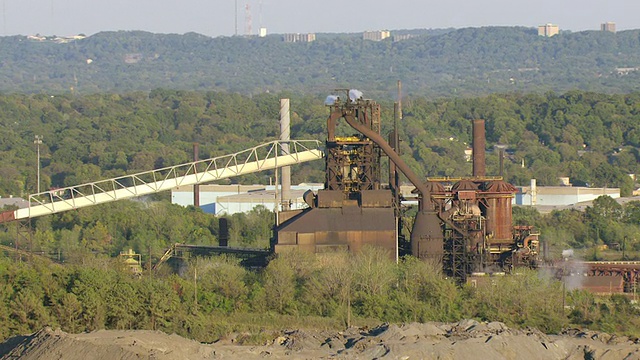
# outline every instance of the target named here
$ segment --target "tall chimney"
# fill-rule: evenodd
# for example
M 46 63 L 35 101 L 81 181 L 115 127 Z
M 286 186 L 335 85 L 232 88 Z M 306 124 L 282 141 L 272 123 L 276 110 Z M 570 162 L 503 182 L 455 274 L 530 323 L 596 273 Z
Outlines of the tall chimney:
M 483 177 L 486 175 L 485 160 L 485 121 L 481 119 L 473 120 L 473 177 Z
M 289 99 L 280 99 L 280 141 L 290 141 L 290 108 Z M 281 184 L 282 182 L 281 201 L 283 210 L 290 210 L 290 205 L 291 171 L 290 167 L 288 166 L 282 168 L 282 177 Z M 284 142 L 281 146 L 282 150 L 282 155 L 289 155 L 289 144 Z
M 399 79 L 397 82 L 397 88 L 398 92 L 397 99 L 398 108 L 397 113 L 397 118 L 398 120 L 402 120 L 403 119 L 402 106 L 402 83 Z

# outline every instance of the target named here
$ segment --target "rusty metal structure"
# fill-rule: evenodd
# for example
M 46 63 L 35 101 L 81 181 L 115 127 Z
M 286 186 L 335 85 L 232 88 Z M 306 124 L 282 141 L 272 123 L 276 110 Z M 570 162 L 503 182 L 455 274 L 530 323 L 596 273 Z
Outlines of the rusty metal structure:
M 579 261 L 566 259 L 564 260 L 550 264 L 546 269 L 554 271 L 556 278 L 571 285 L 575 288 L 580 288 L 596 294 L 603 294 L 608 295 L 616 293 L 636 296 L 638 292 L 638 285 L 640 282 L 640 262 L 636 261 Z
M 278 253 L 294 249 L 299 249 L 316 253 L 339 250 L 357 251 L 367 244 L 382 247 L 397 257 L 397 217 L 392 190 L 381 188 L 381 179 L 380 160 L 383 149 L 372 137 L 380 139 L 380 106 L 372 101 L 359 98 L 350 99 L 347 95 L 345 101 L 338 99 L 330 106 L 330 115 L 327 121 L 327 135 L 325 154 L 325 188 L 316 193 L 308 192 L 304 198 L 309 208 L 302 210 L 280 211 L 272 244 L 274 252 Z M 339 120 L 344 120 L 359 133 L 339 134 Z
M 437 189 L 433 194 L 437 208 L 438 217 L 442 220 L 444 233 L 443 244 L 443 269 L 446 275 L 465 281 L 468 274 L 490 272 L 508 272 L 515 266 L 537 267 L 539 248 L 538 235 L 532 226 L 512 226 L 512 199 L 517 190 L 514 186 L 503 181 L 502 177 L 486 176 L 485 159 L 485 135 L 484 120 L 476 119 L 473 123 L 473 173 L 471 177 L 455 179 L 429 179 L 433 184 L 432 188 Z
M 399 252 L 398 227 L 401 201 L 398 172 L 402 172 L 416 188 L 414 192 L 418 198 L 418 210 L 410 236 L 410 253 L 419 258 L 441 264 L 444 274 L 465 282 L 468 275 L 477 272 L 505 272 L 516 266 L 536 267 L 538 259 L 539 247 L 538 235 L 531 226 L 513 226 L 511 201 L 516 191 L 515 187 L 503 181 L 501 177 L 486 176 L 484 120 L 473 120 L 473 175 L 465 178 L 429 178 L 423 181 L 406 165 L 397 152 L 398 143 L 397 130 L 392 131 L 386 142 L 381 134 L 381 113 L 379 104 L 366 100 L 352 90 L 344 99 L 334 96 L 329 104 L 330 113 L 327 122 L 327 135 L 325 155 L 325 189 L 304 195 L 309 209 L 281 212 L 274 232 L 273 249 L 276 253 L 296 249 L 318 253 L 340 249 L 357 251 L 366 244 L 379 246 L 388 250 L 397 257 Z M 389 186 L 381 184 L 380 159 L 385 154 L 389 159 Z M 337 134 L 343 121 L 358 133 Z

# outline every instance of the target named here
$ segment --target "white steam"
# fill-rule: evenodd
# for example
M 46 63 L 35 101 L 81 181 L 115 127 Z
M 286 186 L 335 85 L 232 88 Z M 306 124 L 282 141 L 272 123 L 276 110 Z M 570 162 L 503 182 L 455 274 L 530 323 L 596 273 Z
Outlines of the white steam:
M 356 89 L 353 89 L 349 90 L 349 96 L 350 100 L 355 101 L 361 98 L 362 98 L 363 94 L 362 92 Z
M 328 95 L 326 99 L 325 100 L 324 104 L 328 106 L 331 106 L 335 104 L 338 99 L 338 96 L 334 95 Z

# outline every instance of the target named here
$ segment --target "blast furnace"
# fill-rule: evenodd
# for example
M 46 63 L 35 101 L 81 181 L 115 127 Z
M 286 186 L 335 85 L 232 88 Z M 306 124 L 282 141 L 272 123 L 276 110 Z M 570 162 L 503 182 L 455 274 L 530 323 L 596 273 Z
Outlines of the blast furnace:
M 445 274 L 463 282 L 470 273 L 492 271 L 508 271 L 514 266 L 536 267 L 538 255 L 538 237 L 531 226 L 513 226 L 511 200 L 516 190 L 513 186 L 503 181 L 502 177 L 485 175 L 485 141 L 483 120 L 473 120 L 473 175 L 465 178 L 434 178 L 420 179 L 397 154 L 397 130 L 391 132 L 388 143 L 381 135 L 381 107 L 373 101 L 364 99 L 352 89 L 344 99 L 335 96 L 329 104 L 330 114 L 327 121 L 327 134 L 325 155 L 325 190 L 305 193 L 305 201 L 310 207 L 306 209 L 280 212 L 274 233 L 273 250 L 277 253 L 294 249 L 317 253 L 340 250 L 357 251 L 367 244 L 388 249 L 392 257 L 398 257 L 398 226 L 402 200 L 397 172 L 402 172 L 415 187 L 418 198 L 418 210 L 410 236 L 411 254 L 421 259 L 440 264 Z M 389 157 L 389 185 L 382 186 L 380 161 L 383 154 Z M 343 121 L 358 133 L 347 133 L 340 126 Z
M 337 134 L 339 120 L 345 116 L 351 116 L 353 120 L 372 133 L 380 135 L 380 106 L 373 101 L 348 98 L 344 101 L 337 99 L 330 107 L 330 115 L 327 121 L 327 130 L 325 166 L 325 188 L 315 194 L 309 191 L 303 196 L 309 208 L 302 210 L 283 211 L 279 213 L 275 233 L 274 251 L 278 253 L 295 248 L 316 253 L 343 249 L 357 252 L 365 244 L 382 247 L 392 254 L 397 254 L 397 215 L 394 209 L 394 197 L 390 189 L 382 189 L 380 179 L 380 165 L 381 151 L 380 146 L 362 133 L 350 134 Z

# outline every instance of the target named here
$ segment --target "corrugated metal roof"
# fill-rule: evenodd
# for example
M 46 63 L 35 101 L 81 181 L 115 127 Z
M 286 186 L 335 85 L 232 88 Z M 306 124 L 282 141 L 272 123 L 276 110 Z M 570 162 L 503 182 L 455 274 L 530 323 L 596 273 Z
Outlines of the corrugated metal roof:
M 271 190 L 276 187 L 273 185 L 265 185 L 261 184 L 247 185 L 243 185 L 235 184 L 231 185 L 211 184 L 200 185 L 200 193 L 211 192 L 235 192 L 239 194 L 251 191 L 262 190 Z M 313 189 L 323 188 L 325 186 L 320 183 L 302 183 L 297 185 L 292 185 L 292 190 Z M 193 193 L 193 185 L 188 186 L 182 186 L 172 189 L 172 192 L 180 192 Z
M 228 185 L 210 184 L 208 185 L 200 185 L 200 192 L 235 192 L 239 193 L 256 190 L 265 189 L 267 185 L 258 185 L 260 184 L 252 185 L 237 185 L 239 184 L 232 185 Z M 182 192 L 193 193 L 193 186 L 181 186 L 173 189 L 172 192 Z
M 291 231 L 298 232 L 333 231 L 353 231 L 357 230 L 368 231 L 374 231 L 395 230 L 395 217 L 393 208 L 365 208 L 351 207 L 349 208 L 317 208 L 309 209 L 304 213 L 279 229 L 282 233 Z
M 614 197 L 619 196 L 620 192 L 620 188 L 594 188 L 584 187 L 562 186 L 536 186 L 536 192 L 539 196 L 542 195 L 608 195 Z M 528 186 L 524 187 L 517 187 L 519 193 L 530 193 L 532 188 Z
M 11 197 L 9 198 L 0 198 L 0 208 L 2 208 L 6 206 L 16 206 L 19 208 L 25 208 L 29 207 L 29 202 L 26 200 L 22 198 L 18 197 Z
M 236 203 L 247 202 L 270 202 L 274 201 L 276 195 L 274 190 L 256 190 L 234 195 L 220 196 L 217 198 L 217 202 L 232 202 Z M 291 190 L 290 195 L 291 199 L 301 199 L 303 195 L 307 190 Z M 278 196 L 279 198 L 281 195 L 279 191 Z

